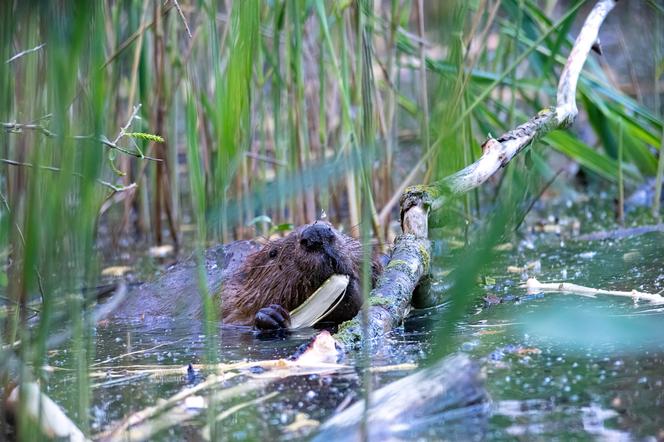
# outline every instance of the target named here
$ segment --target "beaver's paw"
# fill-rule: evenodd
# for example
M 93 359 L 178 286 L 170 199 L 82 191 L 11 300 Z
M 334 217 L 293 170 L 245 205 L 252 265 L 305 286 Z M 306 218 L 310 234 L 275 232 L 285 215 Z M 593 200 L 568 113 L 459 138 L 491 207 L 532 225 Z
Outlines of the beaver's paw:
M 255 316 L 255 327 L 260 330 L 272 330 L 284 328 L 288 328 L 290 325 L 290 313 L 280 305 L 276 304 L 272 304 L 259 310 Z

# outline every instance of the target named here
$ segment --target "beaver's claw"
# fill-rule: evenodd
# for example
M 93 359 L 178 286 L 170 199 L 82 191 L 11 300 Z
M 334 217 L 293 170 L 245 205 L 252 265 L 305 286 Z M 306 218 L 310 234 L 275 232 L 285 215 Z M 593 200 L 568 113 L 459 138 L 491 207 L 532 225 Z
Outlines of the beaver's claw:
M 259 310 L 255 316 L 255 327 L 260 330 L 272 330 L 289 327 L 291 322 L 289 312 L 280 305 L 278 304 L 272 304 Z

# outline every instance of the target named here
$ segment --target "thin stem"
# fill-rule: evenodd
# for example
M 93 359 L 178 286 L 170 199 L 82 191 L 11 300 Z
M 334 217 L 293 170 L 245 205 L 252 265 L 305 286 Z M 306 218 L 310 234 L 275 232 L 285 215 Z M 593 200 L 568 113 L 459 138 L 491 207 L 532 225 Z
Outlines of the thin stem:
M 25 55 L 38 51 L 43 48 L 46 44 L 47 43 L 43 43 L 33 48 L 22 51 L 16 54 L 7 60 L 6 59 L 6 64 L 8 64 L 20 58 Z
M 136 183 L 133 183 L 127 186 L 116 186 L 106 181 L 100 179 L 96 179 L 97 182 L 115 192 L 122 192 L 133 189 L 137 187 Z M 52 166 L 37 166 L 39 169 L 54 172 L 64 172 L 69 173 L 79 178 L 84 178 L 83 174 L 76 172 L 68 171 Z M 6 164 L 11 166 L 32 168 L 35 166 L 31 163 L 21 162 L 0 158 L 0 163 Z
M 662 188 L 664 181 L 664 126 L 662 129 L 657 172 L 655 183 L 655 187 L 654 198 L 652 208 L 652 213 L 657 221 L 661 218 L 660 210 L 662 195 Z M 654 91 L 655 115 L 661 115 L 660 95 L 658 86 L 659 84 L 660 71 L 658 67 L 661 65 L 662 59 L 661 39 L 656 38 L 655 48 L 654 79 Z M 655 16 L 655 35 L 661 35 L 662 27 L 661 19 L 662 15 L 661 11 L 656 11 Z
M 421 125 L 423 149 L 424 152 L 429 149 L 430 142 L 429 137 L 429 111 L 428 100 L 427 79 L 424 46 L 425 35 L 424 34 L 424 5 L 423 0 L 418 0 L 418 4 L 417 8 L 418 14 L 418 31 L 420 39 L 419 44 L 419 53 L 420 67 L 419 71 L 420 75 L 421 102 L 423 113 Z
M 623 171 L 623 161 L 624 139 L 624 127 L 621 120 L 619 124 L 618 155 L 617 161 L 618 165 L 618 185 L 619 189 L 618 206 L 618 210 L 617 214 L 618 222 L 622 225 L 624 225 L 624 194 Z

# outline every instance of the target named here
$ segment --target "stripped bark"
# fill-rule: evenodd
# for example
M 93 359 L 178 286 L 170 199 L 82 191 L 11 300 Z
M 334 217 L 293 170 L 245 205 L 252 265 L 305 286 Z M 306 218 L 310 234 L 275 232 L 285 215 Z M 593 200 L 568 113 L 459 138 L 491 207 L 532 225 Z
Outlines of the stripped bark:
M 578 113 L 575 98 L 578 78 L 590 51 L 597 44 L 599 28 L 618 0 L 599 0 L 589 14 L 575 42 L 559 81 L 557 93 L 557 106 L 544 109 L 525 123 L 496 138 L 489 138 L 482 146 L 483 154 L 477 161 L 458 172 L 430 185 L 420 185 L 407 188 L 401 198 L 401 225 L 403 232 L 395 241 L 394 250 L 385 271 L 378 281 L 369 298 L 368 332 L 364 339 L 372 339 L 382 336 L 401 323 L 410 310 L 411 298 L 419 283 L 429 273 L 430 250 L 427 228 L 429 212 L 440 209 L 449 196 L 461 194 L 478 187 L 508 163 L 535 139 L 543 136 L 553 130 L 567 128 L 572 124 Z M 335 337 L 348 348 L 360 345 L 362 341 L 361 326 L 362 320 L 359 316 L 343 324 Z
M 41 391 L 37 383 L 30 382 L 18 387 L 13 388 L 8 396 L 6 404 L 7 410 L 13 418 L 17 419 L 20 413 L 25 413 L 21 417 L 29 421 L 30 431 L 39 431 L 28 433 L 37 439 L 38 433 L 49 439 L 67 440 L 73 442 L 90 441 L 76 425 L 54 401 Z M 20 402 L 20 396 L 24 397 L 23 402 Z M 23 438 L 29 434 L 21 434 Z

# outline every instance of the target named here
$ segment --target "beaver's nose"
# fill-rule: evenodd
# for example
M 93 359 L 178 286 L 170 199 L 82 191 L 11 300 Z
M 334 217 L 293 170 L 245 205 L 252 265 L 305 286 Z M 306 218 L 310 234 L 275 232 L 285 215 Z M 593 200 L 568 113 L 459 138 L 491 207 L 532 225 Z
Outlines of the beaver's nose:
M 303 230 L 301 236 L 300 243 L 303 248 L 308 251 L 318 251 L 322 250 L 324 245 L 331 244 L 334 240 L 334 234 L 331 228 L 327 225 L 319 223 L 315 223 Z

